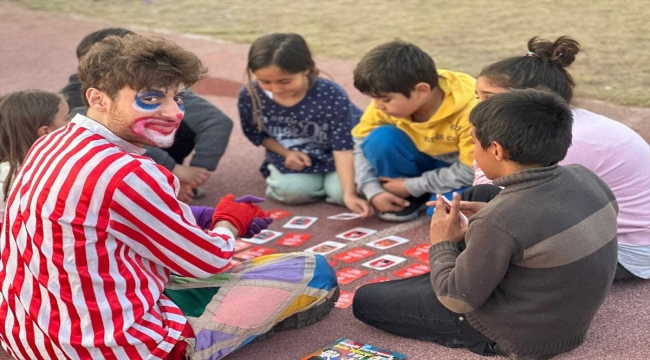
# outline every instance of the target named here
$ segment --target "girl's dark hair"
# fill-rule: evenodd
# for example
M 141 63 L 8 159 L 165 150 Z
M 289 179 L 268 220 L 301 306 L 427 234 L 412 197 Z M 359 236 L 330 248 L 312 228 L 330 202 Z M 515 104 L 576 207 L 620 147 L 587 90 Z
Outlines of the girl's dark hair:
M 483 68 L 479 76 L 489 78 L 492 85 L 503 88 L 522 89 L 531 88 L 548 89 L 559 95 L 567 102 L 571 101 L 575 84 L 571 76 L 566 69 L 575 59 L 576 54 L 580 51 L 580 43 L 566 36 L 561 36 L 554 42 L 534 37 L 528 41 L 529 54 L 505 59 Z
M 296 74 L 308 70 L 309 86 L 313 85 L 320 72 L 316 66 L 309 48 L 303 37 L 298 34 L 292 33 L 275 33 L 259 37 L 251 46 L 248 56 L 247 72 L 248 82 L 247 88 L 249 93 L 252 98 L 253 110 L 253 119 L 260 131 L 263 129 L 262 110 L 261 100 L 254 87 L 252 81 L 253 73 L 258 70 L 269 66 L 274 65 L 291 74 Z
M 53 92 L 38 90 L 26 90 L 9 93 L 0 98 L 0 162 L 9 162 L 10 169 L 4 184 L 5 201 L 8 196 L 11 184 L 14 176 L 34 142 L 38 139 L 38 129 L 43 126 L 51 126 L 60 104 L 65 101 L 61 96 Z

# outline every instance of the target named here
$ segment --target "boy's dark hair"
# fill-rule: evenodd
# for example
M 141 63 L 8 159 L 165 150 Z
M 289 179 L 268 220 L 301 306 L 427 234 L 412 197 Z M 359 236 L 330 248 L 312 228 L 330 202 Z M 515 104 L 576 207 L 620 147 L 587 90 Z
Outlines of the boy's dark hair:
M 536 88 L 541 89 L 546 88 L 561 96 L 567 102 L 571 101 L 575 84 L 572 78 L 565 68 L 571 65 L 580 49 L 580 44 L 576 41 L 563 35 L 554 42 L 534 37 L 528 41 L 528 53 L 524 56 L 518 56 L 499 61 L 484 68 L 478 76 L 488 78 L 493 86 L 516 89 Z
M 525 89 L 496 94 L 478 104 L 470 114 L 470 121 L 474 127 L 474 135 L 485 150 L 493 141 L 499 143 L 508 153 L 508 160 L 525 165 L 534 165 L 547 166 L 555 164 L 564 159 L 571 144 L 573 116 L 569 107 L 565 101 L 554 93 L 533 89 Z
M 363 57 L 354 70 L 354 86 L 362 93 L 375 97 L 381 97 L 388 93 L 400 93 L 408 99 L 416 84 L 423 82 L 429 84 L 432 90 L 438 86 L 438 75 L 434 61 L 429 55 L 417 46 L 397 39 L 391 42 L 380 45 L 371 50 Z
M 94 44 L 100 42 L 105 38 L 114 35 L 120 37 L 122 37 L 127 35 L 136 34 L 132 31 L 127 29 L 121 28 L 108 28 L 99 30 L 89 34 L 81 40 L 76 50 L 78 59 L 79 60 L 87 53 Z
M 112 100 L 124 86 L 128 86 L 136 91 L 155 88 L 165 89 L 169 87 L 182 85 L 189 87 L 199 80 L 206 74 L 207 70 L 196 55 L 184 49 L 172 42 L 159 37 L 133 34 L 122 37 L 110 36 L 93 46 L 87 54 L 83 56 L 79 64 L 78 73 L 82 85 L 80 93 L 85 94 L 89 88 L 95 88 L 107 94 Z M 88 105 L 84 95 L 84 103 Z

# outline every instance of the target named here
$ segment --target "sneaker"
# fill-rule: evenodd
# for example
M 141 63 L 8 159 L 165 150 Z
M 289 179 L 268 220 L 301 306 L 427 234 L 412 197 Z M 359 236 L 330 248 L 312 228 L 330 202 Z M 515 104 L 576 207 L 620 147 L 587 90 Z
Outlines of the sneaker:
M 410 196 L 405 199 L 409 201 L 410 205 L 398 212 L 393 212 L 379 213 L 378 216 L 381 219 L 385 221 L 398 222 L 403 222 L 410 221 L 415 219 L 419 216 L 419 212 L 427 208 L 426 203 L 430 198 L 430 194 L 427 193 L 419 197 Z
M 256 342 L 267 339 L 272 338 L 276 332 L 293 329 L 299 329 L 307 326 L 312 325 L 321 320 L 330 313 L 339 297 L 340 289 L 337 287 L 332 289 L 326 298 L 321 300 L 321 303 L 304 311 L 296 313 L 283 320 L 277 324 L 267 332 L 258 336 L 251 342 Z
M 192 189 L 193 193 L 192 199 L 194 199 L 194 200 L 203 198 L 205 195 L 205 190 L 198 188 L 194 188 Z

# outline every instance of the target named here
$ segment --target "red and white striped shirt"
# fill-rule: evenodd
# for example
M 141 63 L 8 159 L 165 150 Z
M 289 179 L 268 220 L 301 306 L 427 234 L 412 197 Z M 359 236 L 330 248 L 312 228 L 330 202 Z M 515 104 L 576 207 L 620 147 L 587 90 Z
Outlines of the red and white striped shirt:
M 220 228 L 205 232 L 197 226 L 189 207 L 175 199 L 180 183 L 169 171 L 141 155 L 144 150 L 121 139 L 100 124 L 79 114 L 67 127 L 37 140 L 23 163 L 7 202 L 7 213 L 0 240 L 0 319 L 4 319 L 4 326 L 0 327 L 0 343 L 14 357 L 22 359 L 104 359 L 163 359 L 176 343 L 186 322 L 179 308 L 161 293 L 171 272 L 185 276 L 206 277 L 217 273 L 228 264 L 234 248 L 234 236 L 228 229 Z

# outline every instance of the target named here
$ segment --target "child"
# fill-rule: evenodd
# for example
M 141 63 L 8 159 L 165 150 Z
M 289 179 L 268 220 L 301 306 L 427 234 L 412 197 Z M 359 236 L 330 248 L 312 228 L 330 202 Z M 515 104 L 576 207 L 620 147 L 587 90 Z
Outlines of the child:
M 603 179 L 615 194 L 619 206 L 618 221 L 618 265 L 615 280 L 638 278 L 650 279 L 650 186 L 650 146 L 635 132 L 623 124 L 600 115 L 578 108 L 572 108 L 574 122 L 572 131 L 573 141 L 561 165 L 580 164 L 591 170 Z M 533 37 L 528 43 L 529 54 L 522 56 L 513 57 L 495 63 L 484 68 L 477 81 L 476 91 L 481 101 L 494 94 L 508 91 L 512 89 L 539 88 L 546 88 L 560 95 L 567 103 L 571 102 L 575 84 L 566 69 L 573 61 L 580 48 L 576 41 L 567 37 L 560 37 L 554 42 Z M 499 188 L 492 186 L 481 186 L 470 192 L 465 199 L 480 199 L 482 193 L 498 194 Z M 475 184 L 491 184 L 477 166 Z M 494 196 L 489 194 L 480 201 L 485 201 Z
M 438 71 L 431 57 L 415 45 L 396 40 L 376 47 L 364 56 L 354 71 L 354 84 L 357 89 L 374 98 L 352 133 L 355 140 L 355 177 L 358 188 L 379 212 L 379 217 L 388 221 L 408 221 L 417 217 L 431 193 L 447 193 L 471 185 L 474 174 L 472 166 L 473 156 L 473 147 L 469 133 L 469 114 L 476 103 L 474 91 L 475 80 L 469 75 L 442 70 Z
M 471 114 L 476 160 L 488 178 L 505 189 L 491 203 L 470 203 L 475 212 L 468 227 L 460 224 L 460 196 L 455 193 L 449 215 L 445 211 L 441 195 L 432 205 L 436 208 L 430 227 L 430 273 L 407 279 L 363 286 L 355 294 L 353 311 L 356 317 L 368 324 L 398 335 L 436 342 L 449 347 L 463 347 L 482 355 L 501 354 L 512 358 L 543 359 L 574 349 L 585 341 L 588 329 L 610 288 L 616 268 L 616 199 L 605 183 L 582 165 L 557 166 L 571 144 L 572 113 L 564 101 L 550 92 L 528 89 L 498 94 L 478 104 Z
M 65 125 L 69 119 L 68 114 L 68 105 L 61 96 L 51 92 L 38 90 L 26 90 L 5 94 L 0 100 L 0 224 L 3 224 L 5 203 L 15 175 L 33 143 L 40 137 L 49 133 Z
M 171 146 L 163 149 L 147 146 L 145 155 L 174 173 L 181 182 L 181 190 L 178 198 L 188 203 L 192 200 L 204 196 L 204 190 L 198 187 L 205 183 L 216 168 L 220 159 L 223 155 L 227 146 L 233 123 L 225 114 L 205 99 L 188 90 L 185 96 L 185 116 L 176 133 L 175 140 Z M 128 29 L 118 28 L 106 28 L 92 33 L 83 38 L 77 48 L 77 56 L 80 60 L 95 43 L 102 41 L 105 37 L 114 35 L 122 37 L 134 33 Z M 65 96 L 71 111 L 78 112 L 85 114 L 86 109 L 81 92 L 81 84 L 76 73 L 69 77 L 69 82 L 60 92 Z M 183 160 L 194 151 L 189 165 L 183 165 Z
M 324 197 L 328 202 L 345 205 L 352 211 L 366 217 L 372 213 L 372 207 L 357 195 L 354 180 L 351 129 L 358 121 L 360 110 L 351 103 L 343 89 L 331 81 L 320 77 L 305 40 L 298 34 L 275 33 L 258 38 L 250 48 L 248 59 L 249 82 L 239 93 L 238 107 L 244 134 L 252 143 L 266 148 L 266 158 L 260 170 L 266 178 L 267 186 L 266 195 L 282 202 L 296 204 L 312 202 Z M 250 80 L 254 74 L 256 81 Z

